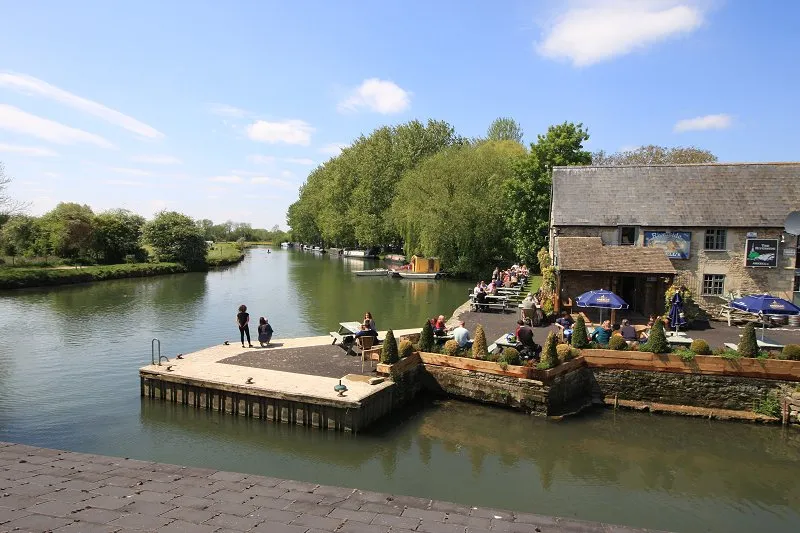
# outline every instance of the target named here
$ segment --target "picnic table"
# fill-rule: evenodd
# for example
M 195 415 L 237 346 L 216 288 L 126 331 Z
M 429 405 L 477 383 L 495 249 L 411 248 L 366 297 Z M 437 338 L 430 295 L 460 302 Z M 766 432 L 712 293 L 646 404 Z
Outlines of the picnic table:
M 498 348 L 500 353 L 505 348 L 511 347 L 516 348 L 517 343 L 515 339 L 512 343 L 510 339 L 514 335 L 507 334 L 503 334 L 488 347 L 487 350 L 490 353 L 494 353 Z
M 434 333 L 434 342 L 441 343 L 445 343 L 446 341 L 454 339 L 454 335 L 450 334 L 442 335 L 435 335 Z
M 763 340 L 756 338 L 758 347 L 767 350 L 780 350 L 784 348 L 784 345 L 778 343 L 768 339 Z M 724 343 L 724 347 L 735 350 L 739 349 L 737 345 L 733 343 Z
M 665 335 L 667 342 L 672 345 L 686 346 L 690 346 L 693 341 L 693 339 L 689 337 L 684 332 L 666 331 Z

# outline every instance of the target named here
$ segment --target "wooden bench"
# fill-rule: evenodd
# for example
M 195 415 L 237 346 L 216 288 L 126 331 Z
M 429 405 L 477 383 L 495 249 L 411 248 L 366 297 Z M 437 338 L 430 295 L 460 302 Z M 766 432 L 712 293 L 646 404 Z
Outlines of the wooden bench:
M 504 312 L 508 309 L 508 302 L 505 300 L 501 301 L 497 301 L 490 303 L 487 301 L 480 305 L 474 298 L 470 300 L 470 309 L 473 311 L 479 311 L 479 307 L 483 309 L 495 309 L 500 310 Z

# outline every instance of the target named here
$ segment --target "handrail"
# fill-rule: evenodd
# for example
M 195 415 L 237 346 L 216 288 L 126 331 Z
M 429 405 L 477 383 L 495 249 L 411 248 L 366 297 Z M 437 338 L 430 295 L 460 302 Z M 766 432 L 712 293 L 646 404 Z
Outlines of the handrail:
M 169 357 L 161 355 L 161 344 L 159 339 L 153 338 L 151 341 L 151 365 L 157 365 L 161 366 L 162 358 L 169 362 Z M 158 362 L 156 363 L 155 355 L 156 351 L 156 345 L 158 349 Z

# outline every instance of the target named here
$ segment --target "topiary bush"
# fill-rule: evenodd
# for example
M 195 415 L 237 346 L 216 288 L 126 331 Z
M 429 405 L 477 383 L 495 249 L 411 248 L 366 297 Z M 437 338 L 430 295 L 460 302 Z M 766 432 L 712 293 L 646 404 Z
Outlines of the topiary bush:
M 433 352 L 434 346 L 434 336 L 432 324 L 427 319 L 422 329 L 419 343 L 420 347 L 420 351 L 427 352 Z
M 565 362 L 574 359 L 577 355 L 577 350 L 569 345 L 567 344 L 558 344 L 556 347 L 557 354 L 560 361 Z
M 398 347 L 399 357 L 404 358 L 412 355 L 414 351 L 414 347 L 412 343 L 408 339 L 404 339 L 400 341 Z
M 506 363 L 508 365 L 521 365 L 521 359 L 519 351 L 517 349 L 509 347 L 504 349 L 500 356 L 498 362 L 502 363 Z
M 628 347 L 627 343 L 624 338 L 620 335 L 612 335 L 609 341 L 608 348 L 612 350 L 626 350 Z
M 443 354 L 451 356 L 456 356 L 459 350 L 459 346 L 457 341 L 453 339 L 449 339 L 451 340 L 446 341 L 443 348 Z
M 800 345 L 794 344 L 785 345 L 781 352 L 781 358 L 783 359 L 800 361 Z
M 650 336 L 645 344 L 639 346 L 639 351 L 644 352 L 649 352 L 658 354 L 663 353 L 670 353 L 671 349 L 666 340 L 663 321 L 662 321 L 660 316 L 651 329 Z
M 398 346 L 392 330 L 388 330 L 382 346 L 381 362 L 385 364 L 393 364 L 399 361 L 399 357 Z
M 543 348 L 541 357 L 541 361 L 537 368 L 548 369 L 556 367 L 559 363 L 557 351 L 557 340 L 554 332 L 550 332 L 548 335 Z
M 705 340 L 701 339 L 695 339 L 691 344 L 689 349 L 693 352 L 698 355 L 711 355 L 712 351 L 709 345 Z
M 574 348 L 581 349 L 588 348 L 590 343 L 589 340 L 585 322 L 582 316 L 579 315 L 573 327 L 573 331 L 571 339 L 571 343 Z
M 477 324 L 475 332 L 475 336 L 472 347 L 472 356 L 476 359 L 486 359 L 488 355 L 487 341 L 484 329 L 481 324 Z
M 757 342 L 754 323 L 750 322 L 745 328 L 740 342 L 737 347 L 738 353 L 743 357 L 754 358 L 759 355 L 759 350 Z

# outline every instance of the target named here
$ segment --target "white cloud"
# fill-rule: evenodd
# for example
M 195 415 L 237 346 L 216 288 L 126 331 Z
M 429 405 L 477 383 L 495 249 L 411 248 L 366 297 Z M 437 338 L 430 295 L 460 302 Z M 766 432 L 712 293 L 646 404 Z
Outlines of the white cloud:
M 107 122 L 118 126 L 144 137 L 151 139 L 162 139 L 165 135 L 148 125 L 120 112 L 93 101 L 83 98 L 36 78 L 30 76 L 8 72 L 0 72 L 0 87 L 10 88 L 26 94 L 36 94 L 56 101 L 97 117 Z
M 178 158 L 173 156 L 165 155 L 139 155 L 131 158 L 131 160 L 137 162 L 141 163 L 163 165 L 182 164 L 182 161 Z
M 138 176 L 151 176 L 152 174 L 151 172 L 144 170 L 135 168 L 117 167 L 109 167 L 108 170 L 117 173 Z
M 68 145 L 80 143 L 89 143 L 103 148 L 112 149 L 116 148 L 112 143 L 97 135 L 30 114 L 10 105 L 0 104 L 0 128 L 17 133 L 33 136 L 54 143 Z
M 275 187 L 286 189 L 293 189 L 297 186 L 284 180 L 264 176 L 260 176 L 251 178 L 250 182 L 254 184 L 264 184 L 271 185 Z
M 332 156 L 338 156 L 342 150 L 349 145 L 342 143 L 329 143 L 320 148 L 320 153 Z
M 54 157 L 60 155 L 50 149 L 42 147 L 17 145 L 0 143 L 0 152 L 19 154 L 19 155 L 35 157 Z
M 602 2 L 584 3 L 585 7 L 575 7 L 562 14 L 548 29 L 543 39 L 537 46 L 538 53 L 545 57 L 556 59 L 568 59 L 577 67 L 587 66 L 646 47 L 660 41 L 696 30 L 703 23 L 703 13 L 698 7 L 689 5 L 693 0 L 686 0 L 682 3 L 672 0 L 607 0 Z
M 252 163 L 257 164 L 269 164 L 274 162 L 276 158 L 273 156 L 261 155 L 255 154 L 247 156 L 247 160 Z
M 283 170 L 281 173 L 281 176 L 285 178 L 289 178 L 293 177 L 293 173 L 292 172 L 287 170 Z
M 240 183 L 244 180 L 240 176 L 236 175 L 222 175 L 209 178 L 209 181 L 213 182 L 222 183 Z
M 285 158 L 284 161 L 288 163 L 307 166 L 311 166 L 314 165 L 314 161 L 309 158 Z
M 300 145 L 310 145 L 311 134 L 316 130 L 311 125 L 301 120 L 292 119 L 273 122 L 259 120 L 248 126 L 247 131 L 248 136 L 251 140 L 268 143 L 282 143 Z
M 139 181 L 117 180 L 105 180 L 104 183 L 110 185 L 118 186 L 135 187 L 141 187 L 145 186 L 145 183 Z
M 243 109 L 233 106 L 225 104 L 211 104 L 209 107 L 209 111 L 213 114 L 218 116 L 234 118 L 241 118 L 247 116 L 249 113 Z
M 707 130 L 717 130 L 726 129 L 730 127 L 732 123 L 732 116 L 725 114 L 712 114 L 693 118 L 680 120 L 674 125 L 674 132 L 698 131 Z
M 45 176 L 51 178 L 60 178 L 61 176 L 61 174 L 59 173 L 48 171 L 41 173 Z
M 411 93 L 403 89 L 393 82 L 374 78 L 366 80 L 345 99 L 339 103 L 337 107 L 340 112 L 357 111 L 364 109 L 383 114 L 398 113 L 407 110 L 410 106 Z

